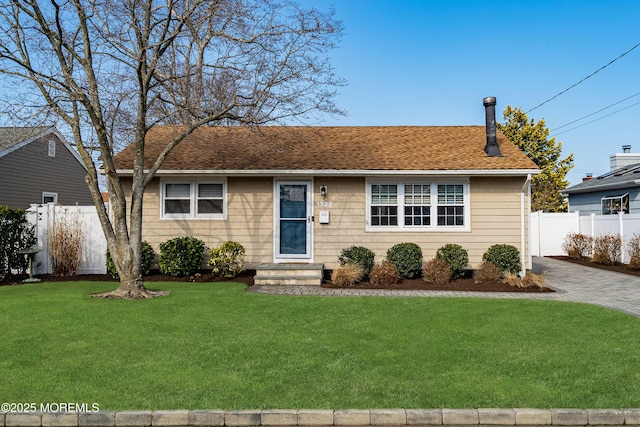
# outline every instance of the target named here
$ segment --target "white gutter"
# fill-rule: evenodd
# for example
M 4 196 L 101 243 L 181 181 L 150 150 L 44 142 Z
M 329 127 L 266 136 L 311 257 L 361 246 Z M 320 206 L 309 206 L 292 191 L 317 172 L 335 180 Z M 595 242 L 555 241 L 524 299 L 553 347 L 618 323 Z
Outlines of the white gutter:
M 525 182 L 521 190 L 520 194 L 521 216 L 521 266 L 520 277 L 524 277 L 526 273 L 526 262 L 531 256 L 530 251 L 526 251 L 526 243 L 525 218 L 528 214 L 529 220 L 529 230 L 531 230 L 530 217 L 525 209 L 526 208 L 525 197 L 525 187 L 530 200 L 531 194 L 531 174 L 528 174 Z M 531 242 L 529 242 L 530 247 Z
M 219 175 L 228 176 L 232 175 L 249 176 L 307 176 L 311 175 L 332 176 L 447 176 L 451 175 L 480 176 L 517 176 L 537 174 L 540 173 L 540 169 L 520 169 L 472 170 L 329 170 L 315 170 L 311 169 L 301 170 L 282 170 L 278 169 L 258 170 L 165 170 L 157 171 L 156 176 L 177 175 Z M 134 170 L 128 169 L 117 170 L 118 174 L 122 176 L 132 175 Z M 98 173 L 105 173 L 101 168 Z M 145 169 L 145 174 L 149 171 Z

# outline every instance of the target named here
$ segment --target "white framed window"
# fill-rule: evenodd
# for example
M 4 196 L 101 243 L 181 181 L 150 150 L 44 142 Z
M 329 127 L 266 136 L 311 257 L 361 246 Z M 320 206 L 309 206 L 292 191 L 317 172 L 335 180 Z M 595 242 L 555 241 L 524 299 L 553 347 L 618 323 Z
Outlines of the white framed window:
M 374 226 L 398 226 L 398 186 L 394 184 L 371 184 L 371 195 L 370 199 L 371 203 L 370 212 L 370 224 Z
M 601 198 L 601 206 L 603 215 L 612 215 L 617 214 L 621 212 L 625 214 L 629 214 L 629 194 L 627 193 L 622 195 L 616 196 L 609 196 Z
M 470 231 L 469 186 L 468 182 L 392 181 L 379 181 L 367 180 L 367 231 L 409 231 L 413 230 L 452 231 Z
M 437 200 L 438 204 L 437 209 L 437 222 L 438 226 L 464 226 L 464 186 L 461 184 L 437 184 Z
M 42 195 L 42 204 L 48 204 L 52 203 L 53 204 L 57 204 L 58 198 L 58 193 L 52 192 L 43 192 Z
M 164 181 L 161 185 L 161 218 L 173 219 L 176 218 L 207 219 L 226 219 L 226 181 Z
M 49 140 L 48 143 L 48 156 L 53 157 L 55 157 L 56 153 L 56 142 L 53 140 Z

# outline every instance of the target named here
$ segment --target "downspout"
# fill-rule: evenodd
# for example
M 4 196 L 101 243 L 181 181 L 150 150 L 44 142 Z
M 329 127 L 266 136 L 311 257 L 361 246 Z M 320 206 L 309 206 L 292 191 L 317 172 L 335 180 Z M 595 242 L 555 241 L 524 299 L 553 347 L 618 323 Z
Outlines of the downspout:
M 525 189 L 530 199 L 531 193 L 531 174 L 528 174 L 525 182 L 521 190 L 520 194 L 521 216 L 521 266 L 520 277 L 524 277 L 526 274 L 526 261 L 527 257 L 530 257 L 530 252 L 526 250 L 526 231 L 525 224 L 526 226 L 525 218 L 527 215 L 525 199 Z M 529 216 L 529 227 L 530 225 L 530 214 Z

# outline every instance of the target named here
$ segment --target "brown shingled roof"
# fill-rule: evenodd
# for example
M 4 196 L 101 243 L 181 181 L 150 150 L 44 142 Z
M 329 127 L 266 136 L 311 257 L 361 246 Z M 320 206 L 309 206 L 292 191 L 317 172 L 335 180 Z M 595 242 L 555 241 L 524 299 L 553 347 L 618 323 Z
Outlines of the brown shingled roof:
M 502 157 L 488 157 L 484 151 L 486 135 L 484 126 L 375 126 L 371 127 L 265 127 L 250 129 L 243 127 L 202 127 L 196 130 L 176 147 L 168 156 L 160 171 L 205 170 L 237 171 L 268 170 L 280 171 L 297 170 L 321 171 L 326 170 L 386 170 L 390 171 L 467 170 L 526 170 L 537 169 L 536 165 L 499 131 L 497 137 Z M 179 129 L 168 126 L 157 126 L 148 133 L 145 148 L 146 166 L 148 167 Z M 129 146 L 116 156 L 116 164 L 120 170 L 131 170 L 133 165 L 133 146 Z

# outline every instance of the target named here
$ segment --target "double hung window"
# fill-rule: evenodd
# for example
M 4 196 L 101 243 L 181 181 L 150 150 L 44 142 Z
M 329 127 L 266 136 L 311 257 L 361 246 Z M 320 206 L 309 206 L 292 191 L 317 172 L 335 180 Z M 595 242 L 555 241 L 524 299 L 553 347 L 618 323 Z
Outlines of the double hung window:
M 395 183 L 389 182 L 379 183 L 370 181 L 367 185 L 367 192 L 368 230 L 398 230 L 423 229 L 427 230 L 448 229 L 468 229 L 469 225 L 468 192 L 468 183 L 399 182 Z
M 226 215 L 225 208 L 226 202 L 225 193 L 226 191 L 224 182 L 193 182 L 164 182 L 162 185 L 162 191 L 161 216 L 164 218 L 194 218 L 223 219 Z

